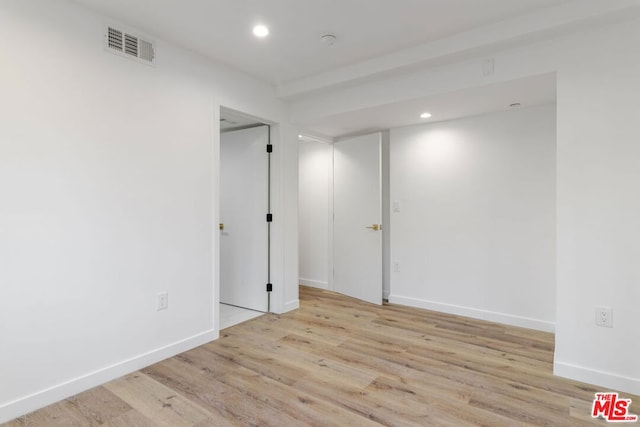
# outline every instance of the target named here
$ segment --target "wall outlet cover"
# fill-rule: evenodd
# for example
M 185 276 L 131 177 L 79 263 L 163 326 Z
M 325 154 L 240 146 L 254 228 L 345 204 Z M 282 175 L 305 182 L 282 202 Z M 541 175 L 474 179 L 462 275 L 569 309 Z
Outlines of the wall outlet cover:
M 162 292 L 157 294 L 157 311 L 169 309 L 168 308 L 168 293 L 166 292 Z
M 613 312 L 612 308 L 608 307 L 596 307 L 595 312 L 595 322 L 597 326 L 613 328 Z

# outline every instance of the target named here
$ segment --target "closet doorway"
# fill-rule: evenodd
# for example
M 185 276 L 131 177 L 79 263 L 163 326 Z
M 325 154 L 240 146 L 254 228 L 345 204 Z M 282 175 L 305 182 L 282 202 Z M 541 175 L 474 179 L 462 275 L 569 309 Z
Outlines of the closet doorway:
M 220 325 L 221 329 L 241 322 L 269 311 L 269 295 L 266 288 L 270 278 L 269 264 L 270 228 L 267 216 L 270 209 L 270 161 L 267 147 L 270 141 L 270 126 L 238 112 L 222 107 L 220 114 L 220 215 L 219 233 L 220 241 L 219 259 L 220 285 Z

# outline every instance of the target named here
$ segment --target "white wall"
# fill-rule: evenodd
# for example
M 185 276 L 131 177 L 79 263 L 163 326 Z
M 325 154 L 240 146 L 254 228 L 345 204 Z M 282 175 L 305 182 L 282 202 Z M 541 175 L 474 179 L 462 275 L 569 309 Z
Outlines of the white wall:
M 274 214 L 271 245 L 272 251 L 272 281 L 274 285 L 273 295 L 271 299 L 272 311 L 276 313 L 284 313 L 299 308 L 298 253 L 298 129 L 286 123 L 272 128 L 272 141 L 274 145 L 274 151 L 272 155 L 272 210 Z
M 558 74 L 558 196 L 557 200 L 558 302 L 555 372 L 560 375 L 640 395 L 640 311 L 637 306 L 640 301 L 640 199 L 637 192 L 640 179 L 640 127 L 638 123 L 638 95 L 640 91 L 640 58 L 637 53 L 640 42 L 640 22 L 616 26 L 616 31 L 598 31 L 581 39 L 580 47 L 568 52 Z M 597 327 L 594 321 L 595 306 L 613 307 L 614 329 Z
M 638 64 L 637 47 L 640 43 L 640 22 L 636 10 L 609 26 L 596 26 L 553 40 L 523 45 L 517 48 L 488 52 L 475 59 L 428 68 L 382 79 L 374 79 L 296 99 L 290 107 L 296 123 L 311 123 L 342 112 L 352 112 L 386 104 L 554 72 L 558 74 L 557 240 L 556 356 L 554 373 L 605 387 L 640 394 L 640 365 L 637 360 L 639 336 L 637 252 L 638 232 L 633 186 L 637 178 L 630 162 L 637 157 L 637 128 L 636 110 Z M 614 328 L 610 330 L 593 326 L 595 304 L 610 305 L 614 310 Z M 495 74 L 482 76 L 481 60 L 488 57 L 495 58 Z
M 36 0 L 5 0 L 0 7 L 0 94 L 0 292 L 0 422 L 217 337 L 217 239 L 213 225 L 218 222 L 218 117 L 220 104 L 275 122 L 284 122 L 284 108 L 274 95 L 273 88 L 159 41 L 155 68 L 110 54 L 103 50 L 103 24 L 110 21 L 64 1 Z M 279 126 L 275 147 L 275 201 L 274 310 L 280 311 L 297 306 L 296 209 L 296 193 L 284 184 L 296 176 L 296 146 L 289 125 Z M 156 292 L 169 292 L 169 310 L 156 312 Z
M 332 146 L 326 143 L 310 141 L 299 144 L 299 271 L 301 284 L 327 289 L 329 285 L 329 278 L 328 269 L 329 263 L 330 205 L 330 185 L 332 177 Z
M 400 272 L 391 272 L 391 302 L 405 304 L 545 330 L 552 330 L 555 312 L 555 106 L 541 106 L 433 124 L 391 129 L 391 201 L 399 203 L 400 211 L 391 213 L 391 262 L 400 262 Z

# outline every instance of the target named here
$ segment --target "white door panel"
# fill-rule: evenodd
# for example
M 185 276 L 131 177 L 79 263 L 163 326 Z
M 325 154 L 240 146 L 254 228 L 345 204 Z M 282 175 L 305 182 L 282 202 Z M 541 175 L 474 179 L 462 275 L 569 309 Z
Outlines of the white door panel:
M 267 279 L 268 245 L 266 215 L 267 211 L 268 179 L 268 172 L 266 146 L 268 142 L 268 126 L 254 128 L 222 133 L 220 143 L 220 221 L 225 227 L 220 232 L 220 302 L 264 312 L 268 311 L 266 287 Z
M 334 253 L 334 290 L 343 294 L 377 304 L 382 304 L 382 231 L 373 229 L 381 224 L 381 134 L 372 134 L 334 143 L 334 225 L 333 229 Z

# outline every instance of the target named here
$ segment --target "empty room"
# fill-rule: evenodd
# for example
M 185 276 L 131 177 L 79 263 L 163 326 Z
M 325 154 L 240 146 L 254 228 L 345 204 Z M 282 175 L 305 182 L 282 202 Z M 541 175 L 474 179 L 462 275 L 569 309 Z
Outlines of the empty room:
M 639 127 L 637 101 L 640 90 L 640 3 L 636 0 L 181 0 L 0 0 L 0 304 L 0 426 L 183 426 L 260 425 L 573 426 L 636 423 L 640 408 L 640 269 Z

